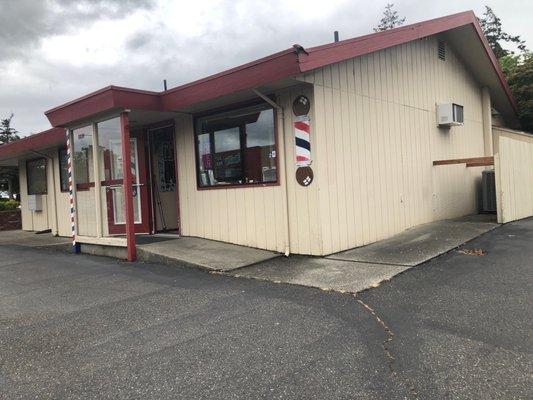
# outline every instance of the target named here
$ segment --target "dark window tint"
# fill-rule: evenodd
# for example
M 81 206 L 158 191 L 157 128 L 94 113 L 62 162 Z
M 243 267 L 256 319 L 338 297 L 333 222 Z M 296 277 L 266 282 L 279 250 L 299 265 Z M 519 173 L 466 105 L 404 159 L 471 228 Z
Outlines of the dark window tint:
M 46 159 L 42 158 L 28 161 L 27 162 L 26 166 L 27 180 L 28 195 L 37 194 L 47 194 L 46 167 Z
M 60 149 L 59 152 L 60 174 L 60 187 L 61 191 L 67 191 L 69 190 L 68 179 L 68 156 L 67 149 Z

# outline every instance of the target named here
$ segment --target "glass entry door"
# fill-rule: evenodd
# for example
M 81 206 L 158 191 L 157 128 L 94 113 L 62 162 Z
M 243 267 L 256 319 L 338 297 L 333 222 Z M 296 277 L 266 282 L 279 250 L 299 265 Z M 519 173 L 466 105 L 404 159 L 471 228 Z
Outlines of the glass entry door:
M 125 234 L 125 211 L 124 178 L 121 137 L 108 130 L 106 133 L 102 132 L 100 145 L 102 153 L 103 174 L 101 183 L 105 194 L 107 213 L 108 231 L 109 235 L 118 234 Z M 149 233 L 149 200 L 144 152 L 144 142 L 141 136 L 132 133 L 130 141 L 131 151 L 132 184 L 133 194 L 133 205 L 135 228 L 135 233 Z

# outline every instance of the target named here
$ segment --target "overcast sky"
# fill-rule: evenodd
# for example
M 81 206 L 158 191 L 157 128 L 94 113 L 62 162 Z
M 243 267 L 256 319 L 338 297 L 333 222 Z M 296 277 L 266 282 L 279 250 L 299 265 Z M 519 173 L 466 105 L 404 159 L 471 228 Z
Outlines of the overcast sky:
M 50 128 L 43 111 L 110 84 L 158 91 L 162 90 L 162 80 L 166 79 L 171 87 L 226 69 L 289 47 L 296 42 L 307 47 L 332 41 L 334 30 L 339 30 L 342 39 L 369 33 L 379 20 L 386 1 L 349 0 L 121 0 L 0 0 L 0 119 L 14 113 L 13 125 L 23 136 Z M 492 7 L 509 33 L 520 35 L 533 48 L 533 0 L 494 0 L 487 2 L 460 0 L 433 1 L 421 0 L 396 0 L 395 4 L 400 13 L 407 18 L 407 24 L 471 9 L 481 16 L 485 3 Z

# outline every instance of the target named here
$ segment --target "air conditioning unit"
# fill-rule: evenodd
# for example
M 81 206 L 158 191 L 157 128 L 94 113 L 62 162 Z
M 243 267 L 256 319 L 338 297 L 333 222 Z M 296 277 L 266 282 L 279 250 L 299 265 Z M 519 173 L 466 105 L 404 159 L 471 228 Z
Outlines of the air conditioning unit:
M 42 211 L 42 195 L 38 194 L 33 194 L 35 195 L 28 195 L 28 210 L 31 211 Z
M 496 194 L 495 179 L 495 170 L 483 170 L 482 173 L 482 212 L 491 213 L 495 213 L 497 210 Z
M 464 115 L 463 106 L 453 103 L 448 103 L 446 104 L 437 104 L 437 122 L 439 126 L 446 127 L 454 126 L 463 125 L 464 121 Z

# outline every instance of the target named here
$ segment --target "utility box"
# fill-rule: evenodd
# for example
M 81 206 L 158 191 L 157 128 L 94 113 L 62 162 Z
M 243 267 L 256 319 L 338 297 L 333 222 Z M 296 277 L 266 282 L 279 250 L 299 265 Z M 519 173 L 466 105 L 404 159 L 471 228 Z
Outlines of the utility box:
M 28 195 L 28 210 L 31 211 L 42 211 L 42 195 L 36 194 L 32 195 Z
M 486 170 L 482 172 L 482 212 L 489 213 L 495 213 L 497 210 L 496 187 L 495 186 L 495 170 Z
M 437 104 L 437 121 L 438 125 L 442 127 L 459 126 L 464 124 L 464 113 L 463 106 L 455 103 L 448 103 L 444 104 Z

